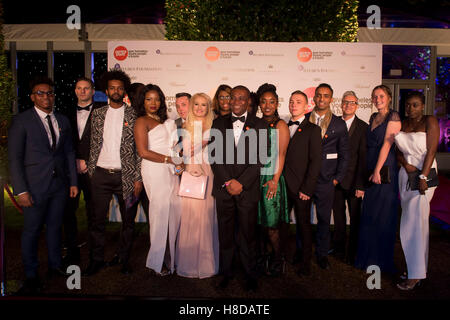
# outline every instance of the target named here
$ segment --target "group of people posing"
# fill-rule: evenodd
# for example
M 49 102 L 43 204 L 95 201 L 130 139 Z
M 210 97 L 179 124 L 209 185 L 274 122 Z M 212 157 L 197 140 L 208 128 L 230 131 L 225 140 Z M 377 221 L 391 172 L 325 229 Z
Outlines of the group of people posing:
M 366 123 L 357 117 L 358 99 L 354 91 L 346 91 L 342 98 L 342 118 L 332 114 L 330 107 L 334 90 L 324 82 L 315 89 L 313 112 L 307 113 L 308 97 L 301 90 L 294 91 L 289 98 L 290 118 L 285 121 L 278 114 L 279 101 L 275 85 L 265 83 L 253 94 L 244 86 L 220 85 L 212 100 L 206 93 L 176 94 L 177 120 L 168 119 L 164 93 L 156 84 L 131 84 L 130 78 L 121 69 L 104 73 L 101 83 L 110 102 L 102 106 L 93 102 L 94 84 L 87 78 L 78 79 L 74 88 L 79 103 L 67 117 L 54 112 L 54 87 L 50 79 L 38 79 L 31 84 L 31 98 L 35 107 L 16 115 L 9 132 L 8 147 L 12 187 L 24 212 L 24 228 L 22 238 L 22 254 L 26 277 L 23 292 L 37 292 L 42 287 L 38 275 L 37 245 L 41 227 L 46 224 L 50 276 L 65 276 L 64 266 L 80 263 L 76 215 L 81 190 L 84 195 L 88 225 L 89 264 L 82 275 L 92 276 L 107 266 L 120 265 L 122 274 L 131 274 L 130 258 L 137 207 L 141 202 L 149 222 L 150 247 L 145 264 L 152 274 L 162 276 L 175 273 L 183 277 L 206 278 L 221 273 L 217 288 L 225 289 L 233 279 L 235 262 L 237 257 L 246 274 L 245 289 L 255 291 L 258 286 L 257 279 L 263 274 L 276 277 L 284 272 L 286 262 L 291 254 L 299 276 L 308 277 L 311 272 L 314 242 L 316 260 L 319 268 L 330 269 L 329 253 L 363 270 L 374 264 L 383 272 L 395 273 L 394 246 L 397 227 L 399 193 L 402 207 L 400 235 L 408 270 L 398 288 L 411 290 L 426 277 L 428 254 L 428 229 L 429 203 L 436 188 L 427 186 L 428 177 L 436 167 L 435 155 L 438 145 L 439 129 L 436 117 L 424 115 L 425 99 L 421 92 L 411 92 L 406 101 L 406 117 L 402 122 L 399 114 L 391 108 L 392 94 L 388 87 L 381 85 L 372 90 L 372 101 L 377 110 Z M 119 242 L 115 256 L 105 263 L 105 229 L 112 195 L 117 196 L 122 222 Z M 179 195 L 180 180 L 203 176 L 207 182 L 204 199 Z M 296 252 L 286 252 L 291 209 L 294 209 L 296 226 Z M 316 207 L 317 225 L 314 241 L 311 220 L 312 203 Z M 412 188 L 409 175 L 419 174 L 417 191 Z M 62 259 L 61 225 L 64 227 L 64 242 L 68 254 Z M 350 232 L 347 238 L 346 207 L 350 217 Z M 330 231 L 331 213 L 335 221 L 333 236 Z M 266 162 L 260 155 L 266 155 L 275 161 Z M 124 103 L 126 93 L 132 105 Z M 263 117 L 255 116 L 259 107 Z

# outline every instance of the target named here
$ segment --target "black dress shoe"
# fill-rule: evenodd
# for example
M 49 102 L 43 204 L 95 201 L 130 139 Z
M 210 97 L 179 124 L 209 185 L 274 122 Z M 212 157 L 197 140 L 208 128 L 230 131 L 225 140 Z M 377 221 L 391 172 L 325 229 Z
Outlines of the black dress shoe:
M 216 287 L 218 289 L 226 289 L 228 286 L 231 279 L 231 278 L 227 276 L 223 276 L 223 277 Z
M 292 260 L 292 264 L 294 265 L 302 262 L 303 260 L 303 255 L 301 250 L 296 250 L 296 251 Z
M 256 292 L 258 286 L 256 278 L 248 277 L 246 281 L 245 288 L 246 291 L 251 292 L 249 291 Z
M 310 276 L 311 274 L 311 269 L 310 264 L 302 264 L 299 268 L 297 272 L 297 275 L 300 276 Z
M 122 263 L 122 266 L 120 270 L 121 273 L 125 275 L 128 275 L 132 273 L 132 270 L 128 263 L 124 263 L 123 265 Z
M 85 276 L 91 276 L 99 272 L 105 265 L 106 264 L 102 261 L 103 262 L 97 261 L 91 261 L 89 264 L 89 265 L 82 275 Z
M 42 287 L 42 286 L 41 282 L 39 278 L 35 277 L 36 278 L 27 278 L 24 283 L 22 287 L 16 292 L 16 295 L 37 295 L 41 293 Z
M 125 262 L 121 259 L 120 259 L 118 255 L 114 255 L 114 256 L 107 264 L 108 267 L 116 266 L 117 265 L 122 264 Z
M 330 263 L 329 265 L 328 258 L 325 256 L 318 258 L 318 264 L 320 268 L 326 270 L 330 268 Z
M 67 277 L 71 275 L 67 273 L 61 268 L 53 268 L 48 270 L 47 275 L 48 278 L 59 277 Z

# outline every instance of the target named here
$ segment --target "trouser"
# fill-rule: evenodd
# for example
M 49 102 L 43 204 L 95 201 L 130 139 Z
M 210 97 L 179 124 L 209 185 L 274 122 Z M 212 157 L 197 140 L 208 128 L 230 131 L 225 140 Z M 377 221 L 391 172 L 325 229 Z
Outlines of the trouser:
M 38 274 L 39 263 L 38 260 L 38 250 L 39 238 L 43 225 L 46 224 L 46 239 L 48 251 L 48 265 L 49 269 L 53 269 L 61 267 L 61 228 L 64 212 L 65 205 L 69 194 L 69 186 L 59 177 L 53 177 L 48 190 L 44 193 L 40 194 L 31 194 L 33 202 L 33 207 L 23 208 L 24 214 L 24 222 L 22 236 L 22 257 L 26 278 L 35 278 Z
M 232 266 L 235 250 L 235 246 L 238 245 L 240 259 L 247 276 L 257 278 L 256 262 L 257 256 L 257 236 L 256 232 L 257 224 L 257 208 L 258 202 L 238 196 L 235 196 L 231 199 L 216 199 L 217 216 L 218 220 L 219 234 L 220 261 L 222 273 L 226 276 L 232 277 Z
M 346 204 L 347 202 L 350 218 L 350 230 L 348 250 L 348 257 L 352 260 L 355 258 L 356 254 L 358 239 L 359 223 L 360 219 L 362 198 L 356 198 L 354 189 L 346 190 L 339 185 L 335 188 L 335 193 L 333 206 L 334 228 L 333 243 L 336 250 L 343 252 L 345 252 L 346 242 L 347 242 L 346 227 Z
M 106 221 L 109 210 L 110 202 L 114 194 L 117 197 L 121 216 L 122 224 L 120 235 L 119 245 L 117 253 L 121 260 L 128 261 L 132 245 L 137 205 L 127 209 L 123 198 L 122 183 L 122 175 L 120 171 L 112 173 L 105 169 L 96 167 L 91 180 L 91 184 L 93 192 L 92 197 L 93 211 L 92 224 L 89 231 L 90 260 L 100 262 L 104 261 L 105 235 Z
M 335 188 L 332 181 L 328 183 L 317 184 L 313 198 L 313 202 L 315 203 L 316 207 L 317 222 L 316 245 L 316 254 L 318 258 L 324 257 L 328 255 L 329 248 L 330 244 L 330 226 L 331 212 L 333 204 L 334 196 L 334 192 Z

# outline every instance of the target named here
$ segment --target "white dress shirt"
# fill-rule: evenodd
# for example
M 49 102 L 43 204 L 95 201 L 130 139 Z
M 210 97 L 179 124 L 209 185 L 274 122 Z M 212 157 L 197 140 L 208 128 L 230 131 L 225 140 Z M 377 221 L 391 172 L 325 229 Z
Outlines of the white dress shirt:
M 319 126 L 320 126 L 320 125 L 322 122 L 325 116 L 325 114 L 321 116 L 319 116 L 314 110 L 316 122 L 315 124 Z
M 35 109 L 37 113 L 41 119 L 42 122 L 46 131 L 49 141 L 50 146 L 52 146 L 52 138 L 50 128 L 48 122 L 46 118 L 50 114 L 50 119 L 55 132 L 56 139 L 56 143 L 58 143 L 60 134 L 59 130 L 59 126 L 53 111 L 49 114 L 39 109 L 35 106 Z
M 291 139 L 297 130 L 299 126 L 300 125 L 294 124 L 290 126 L 289 125 L 290 137 Z M 293 120 L 291 117 L 290 121 L 297 121 L 301 124 L 304 120 L 305 118 L 304 114 L 302 117 L 297 120 Z
M 108 169 L 121 169 L 121 163 L 120 150 L 124 118 L 125 108 L 123 104 L 121 108 L 115 109 L 109 106 L 108 110 L 106 112 L 103 131 L 103 141 L 102 146 L 97 163 L 97 166 Z
M 92 102 L 89 106 L 90 106 L 89 111 L 83 110 L 77 110 L 77 127 L 80 140 L 81 138 L 83 133 L 88 119 L 93 107 L 93 106 Z
M 353 121 L 354 121 L 355 117 L 355 115 L 353 115 L 350 119 L 346 120 L 343 120 L 347 123 L 346 124 L 348 131 L 349 131 Z
M 244 126 L 245 122 L 242 122 L 238 120 L 234 122 L 233 123 L 233 127 L 235 142 L 236 147 L 238 144 L 239 139 L 243 131 Z M 246 121 L 247 119 L 247 112 L 246 112 L 240 116 L 240 117 L 244 116 Z M 233 116 L 237 117 L 233 112 L 232 115 Z

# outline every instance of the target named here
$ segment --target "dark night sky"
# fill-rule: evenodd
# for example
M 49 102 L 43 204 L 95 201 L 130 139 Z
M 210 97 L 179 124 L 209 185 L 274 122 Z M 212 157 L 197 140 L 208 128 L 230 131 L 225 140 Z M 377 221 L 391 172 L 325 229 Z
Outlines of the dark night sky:
M 165 15 L 164 0 L 149 0 L 139 1 L 113 0 L 109 1 L 101 0 L 64 0 L 57 2 L 34 1 L 29 3 L 19 0 L 1 0 L 4 7 L 4 17 L 5 23 L 13 24 L 18 23 L 65 23 L 69 16 L 66 12 L 67 7 L 72 4 L 78 4 L 81 9 L 81 18 L 83 23 L 162 23 Z M 376 4 L 380 6 L 382 20 L 387 26 L 404 27 L 428 27 L 441 28 L 450 27 L 450 0 L 433 1 L 427 0 L 399 0 L 395 1 L 389 0 L 360 0 L 359 13 L 360 25 L 367 18 L 366 10 L 369 5 Z M 398 25 L 399 21 L 403 24 Z

